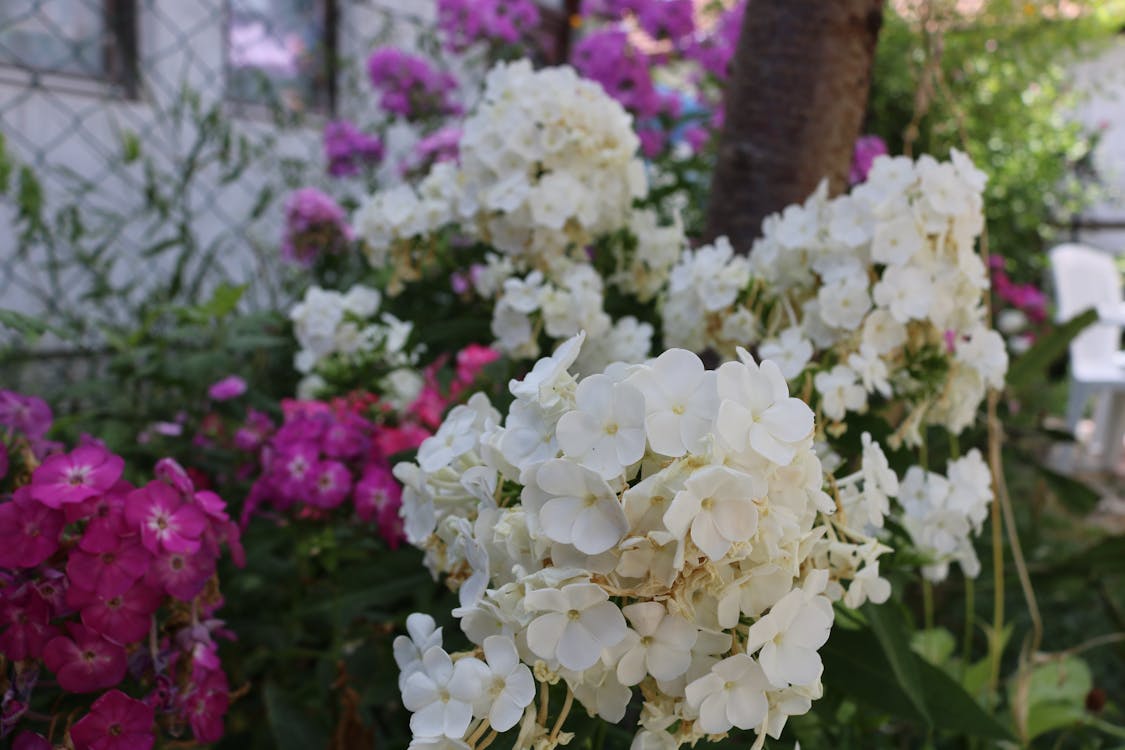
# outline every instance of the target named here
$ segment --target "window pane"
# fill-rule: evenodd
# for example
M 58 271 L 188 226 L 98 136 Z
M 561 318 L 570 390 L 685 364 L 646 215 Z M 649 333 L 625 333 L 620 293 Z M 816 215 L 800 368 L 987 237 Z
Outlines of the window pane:
M 277 104 L 292 112 L 326 108 L 328 101 L 328 65 L 326 0 L 229 0 L 228 43 L 228 98 L 264 104 Z
M 46 70 L 102 77 L 107 73 L 103 42 L 107 33 L 103 4 L 103 0 L 0 0 L 0 62 Z

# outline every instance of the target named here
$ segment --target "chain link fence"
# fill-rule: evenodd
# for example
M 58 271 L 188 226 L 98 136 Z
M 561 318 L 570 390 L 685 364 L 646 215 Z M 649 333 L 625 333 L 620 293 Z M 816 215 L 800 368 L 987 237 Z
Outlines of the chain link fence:
M 19 335 L 0 327 L 0 385 L 17 385 L 44 377 L 40 368 L 27 369 L 27 362 L 49 363 L 56 376 L 74 380 L 76 360 L 91 368 L 100 328 L 128 326 L 158 304 L 198 302 L 221 283 L 249 284 L 243 303 L 253 308 L 276 308 L 286 302 L 277 259 L 285 194 L 296 187 L 325 182 L 321 135 L 324 123 L 338 116 L 363 122 L 377 115 L 361 63 L 379 45 L 432 48 L 433 10 L 430 0 L 1 0 L 0 5 L 0 127 L 8 172 L 6 194 L 0 194 L 0 307 L 82 335 L 64 340 L 47 332 L 32 351 L 18 351 Z

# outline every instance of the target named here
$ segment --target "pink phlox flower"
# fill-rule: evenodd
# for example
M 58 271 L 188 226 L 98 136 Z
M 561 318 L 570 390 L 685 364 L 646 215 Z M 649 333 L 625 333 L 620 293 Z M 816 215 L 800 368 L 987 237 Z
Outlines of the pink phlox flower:
M 80 503 L 70 504 L 63 507 L 66 523 L 70 524 L 83 521 L 87 522 L 86 534 L 89 534 L 91 526 L 104 526 L 107 534 L 112 535 L 112 539 L 129 532 L 122 526 L 125 497 L 136 488 L 121 479 L 106 493 L 92 497 Z
M 203 743 L 217 742 L 224 734 L 223 720 L 229 708 L 229 684 L 223 671 L 217 669 L 201 671 L 199 675 L 193 674 L 194 685 L 185 692 L 182 703 L 182 715 L 186 717 L 196 740 Z
M 194 484 L 190 476 L 180 463 L 169 457 L 159 459 L 154 468 L 154 474 L 157 479 L 170 486 L 186 498 L 191 496 L 195 490 Z
M 690 36 L 695 30 L 695 9 L 693 0 L 663 0 L 659 2 L 641 2 L 636 16 L 638 24 L 646 33 L 657 39 L 669 39 L 675 42 Z
M 124 467 L 124 460 L 99 446 L 90 445 L 77 448 L 69 453 L 49 457 L 33 472 L 30 487 L 31 497 L 52 508 L 59 508 L 68 504 L 78 503 L 109 490 L 121 477 Z
M 0 566 L 10 568 L 31 568 L 43 563 L 58 549 L 59 539 L 64 523 L 64 515 L 59 511 L 32 500 L 27 487 L 22 487 L 14 493 L 11 501 L 0 504 Z
M 207 527 L 206 515 L 196 506 L 185 502 L 174 489 L 159 481 L 153 481 L 128 495 L 125 512 L 126 518 L 134 527 L 139 527 L 143 544 L 154 554 L 159 553 L 161 549 L 177 552 L 195 553 L 200 547 L 200 538 Z
M 889 154 L 888 147 L 881 137 L 874 135 L 865 135 L 858 138 L 854 145 L 853 158 L 849 176 L 849 184 L 854 185 L 865 181 L 875 159 L 879 156 Z
M 409 406 L 407 412 L 415 417 L 420 421 L 436 429 L 442 423 L 442 416 L 448 403 L 436 386 L 425 385 L 417 397 Z
M 16 738 L 12 746 L 12 750 L 52 750 L 52 746 L 50 742 L 40 734 L 24 730 Z
M 125 675 L 127 667 L 126 653 L 123 648 L 83 625 L 76 623 L 67 623 L 68 634 L 55 637 L 46 644 L 42 657 L 45 664 L 56 676 L 60 687 L 69 692 L 84 693 L 107 689 L 119 683 Z
M 67 562 L 67 577 L 76 587 L 108 597 L 118 596 L 129 590 L 146 572 L 152 562 L 152 555 L 141 543 L 136 535 L 118 538 L 116 545 L 110 549 L 99 545 L 99 551 L 87 551 L 81 548 L 72 551 Z
M 181 601 L 190 602 L 200 593 L 215 571 L 215 557 L 199 554 L 187 554 L 183 552 L 166 551 L 156 556 L 146 575 L 145 581 L 148 585 L 162 590 L 169 595 Z
M 246 392 L 247 388 L 246 380 L 236 375 L 229 375 L 211 385 L 208 390 L 208 395 L 212 400 L 219 401 L 223 401 L 232 399 L 242 395 Z
M 38 571 L 38 578 L 32 585 L 38 595 L 49 605 L 52 617 L 58 617 L 70 613 L 70 608 L 66 602 L 66 594 L 69 587 L 69 581 L 66 574 L 62 571 L 54 568 L 43 568 Z
M 313 492 L 308 496 L 307 501 L 313 506 L 325 509 L 337 508 L 345 500 L 350 492 L 352 484 L 352 478 L 348 468 L 338 461 L 327 460 L 321 462 L 317 465 L 312 483 Z
M 430 437 L 432 433 L 423 426 L 412 423 L 405 423 L 395 427 L 383 427 L 376 432 L 374 443 L 380 455 L 387 456 L 392 456 L 398 453 L 417 449 L 426 438 Z
M 500 352 L 490 347 L 471 343 L 458 352 L 456 359 L 456 365 L 457 379 L 462 386 L 470 386 L 475 382 L 484 368 L 489 364 L 496 361 L 500 358 Z
M 51 609 L 48 603 L 31 588 L 27 588 L 20 592 L 7 592 L 0 600 L 0 653 L 13 662 L 41 657 L 45 647 L 52 639 L 59 635 L 59 631 L 49 623 L 51 616 Z
M 370 422 L 356 414 L 348 412 L 342 412 L 325 428 L 321 441 L 321 448 L 327 457 L 341 459 L 351 459 L 364 453 L 368 447 L 370 434 L 373 428 Z
M 143 639 L 149 633 L 151 616 L 160 606 L 163 596 L 160 591 L 139 583 L 123 593 L 109 597 L 74 586 L 69 589 L 67 598 L 70 605 L 80 609 L 81 619 L 84 625 L 112 642 L 125 646 Z
M 256 451 L 276 428 L 269 416 L 262 412 L 250 408 L 244 423 L 235 433 L 234 442 L 236 447 L 244 451 Z
M 381 464 L 369 464 L 364 470 L 362 477 L 356 484 L 354 492 L 356 511 L 360 519 L 368 522 L 376 520 L 382 515 L 386 506 L 393 505 L 395 514 L 401 501 L 401 488 L 388 466 Z
M 271 460 L 270 471 L 270 478 L 281 499 L 288 503 L 300 501 L 313 492 L 319 463 L 319 449 L 314 443 L 301 442 L 278 446 L 278 454 Z
M 112 690 L 97 699 L 91 707 L 90 712 L 72 726 L 69 732 L 76 750 L 150 750 L 156 744 L 153 726 L 155 717 L 153 708 L 138 700 L 133 699 L 118 690 Z
M 354 123 L 344 120 L 326 123 L 323 133 L 323 141 L 325 153 L 328 163 L 328 173 L 335 177 L 358 175 L 363 166 L 378 164 L 383 158 L 385 149 L 383 143 L 378 136 L 365 134 Z
M 0 427 L 7 427 L 33 440 L 42 438 L 50 428 L 53 420 L 51 409 L 45 401 L 35 396 L 25 395 L 7 389 L 0 389 Z

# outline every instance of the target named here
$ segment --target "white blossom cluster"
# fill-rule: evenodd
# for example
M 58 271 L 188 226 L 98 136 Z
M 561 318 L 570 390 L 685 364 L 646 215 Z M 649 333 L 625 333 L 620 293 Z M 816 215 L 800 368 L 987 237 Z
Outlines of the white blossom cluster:
M 902 478 L 898 499 L 901 509 L 900 522 L 910 536 L 914 545 L 930 562 L 922 567 L 922 575 L 931 581 L 940 582 L 948 576 L 950 562 L 957 562 L 965 576 L 976 578 L 980 571 L 980 563 L 972 543 L 972 537 L 979 534 L 993 498 L 990 472 L 978 449 L 973 449 L 961 458 L 950 462 L 945 476 L 913 465 Z
M 910 400 L 915 409 L 898 438 L 917 445 L 924 423 L 941 424 L 956 434 L 970 424 L 988 387 L 1000 387 L 1008 365 L 1003 339 L 986 325 L 983 301 L 988 287 L 987 272 L 974 244 L 983 227 L 982 192 L 986 178 L 963 154 L 954 150 L 948 163 L 925 156 L 918 159 L 881 157 L 876 159 L 867 180 L 845 195 L 828 200 L 825 183 L 802 205 L 793 205 L 763 221 L 763 237 L 756 241 L 747 262 L 720 243 L 688 252 L 672 272 L 661 308 L 666 342 L 701 342 L 730 357 L 735 346 L 758 344 L 761 356 L 776 360 L 789 380 L 813 371 L 818 410 L 830 422 L 841 422 L 846 414 L 865 411 L 872 396 Z
M 463 236 L 484 242 L 496 251 L 483 271 L 474 276 L 474 288 L 484 299 L 495 300 L 492 326 L 500 349 L 511 356 L 533 360 L 539 356 L 539 334 L 561 341 L 583 328 L 603 350 L 620 347 L 618 354 L 589 364 L 594 372 L 615 360 L 641 361 L 648 356 L 651 327 L 628 322 L 616 326 L 604 310 L 604 286 L 607 282 L 644 303 L 658 295 L 685 242 L 682 225 L 664 226 L 653 211 L 633 208 L 634 200 L 647 194 L 645 173 L 630 115 L 597 84 L 581 78 L 569 67 L 533 70 L 527 61 L 499 64 L 488 75 L 481 104 L 466 121 L 460 145 L 460 166 L 439 163 L 416 188 L 405 184 L 373 194 L 359 210 L 354 221 L 371 265 L 395 270 L 394 292 L 402 287 L 398 282 L 418 277 L 438 232 L 451 225 Z M 636 244 L 628 249 L 614 248 L 614 272 L 606 280 L 593 270 L 587 251 L 598 240 L 626 228 Z
M 876 557 L 885 549 L 867 537 L 850 544 L 829 527 L 837 505 L 824 490 L 824 473 L 813 448 L 814 414 L 806 404 L 791 396 L 778 366 L 740 351 L 738 360 L 709 371 L 694 353 L 674 348 L 640 365 L 615 364 L 581 379 L 570 374 L 585 340 L 581 332 L 509 387 L 515 399 L 503 417 L 481 393 L 452 410 L 436 434 L 421 445 L 415 463 L 398 464 L 394 474 L 404 483 L 403 514 L 408 540 L 425 551 L 427 565 L 457 588 L 461 605 L 454 612 L 475 651 L 450 655 L 430 618 L 416 614 L 396 644 L 404 703 L 412 713 L 413 748 L 466 747 L 490 730 L 519 729 L 514 747 L 554 748 L 570 739 L 560 728 L 572 699 L 606 722 L 620 722 L 638 687 L 643 706 L 635 747 L 674 748 L 741 729 L 777 737 L 789 716 L 805 713 L 822 692 L 820 650 L 833 626 L 832 599 L 844 595 L 851 606 L 887 598 L 890 586 L 878 576 Z M 551 725 L 548 684 L 565 683 L 568 699 Z M 853 581 L 845 594 L 836 570 L 846 568 Z
M 420 375 L 415 371 L 416 355 L 407 346 L 412 329 L 412 323 L 399 320 L 388 312 L 378 313 L 382 300 L 380 291 L 357 284 L 344 293 L 313 285 L 307 289 L 303 300 L 295 305 L 289 314 L 300 349 L 295 357 L 294 366 L 304 377 L 298 388 L 299 397 L 314 397 L 324 386 L 323 369 L 333 363 L 358 366 L 368 365 L 376 358 L 381 369 L 389 370 L 384 385 L 391 402 L 409 403 L 415 397 L 422 384 Z
M 524 267 L 548 269 L 555 259 L 581 251 L 597 237 L 628 225 L 634 199 L 647 193 L 643 163 L 636 154 L 639 143 L 629 114 L 596 83 L 580 78 L 569 66 L 533 70 L 528 60 L 498 64 L 488 74 L 481 103 L 464 124 L 460 147 L 460 167 L 439 164 L 416 190 L 407 184 L 374 194 L 359 211 L 355 222 L 373 265 L 382 266 L 389 260 L 388 249 L 397 241 L 432 232 L 455 220 L 504 254 L 518 258 Z

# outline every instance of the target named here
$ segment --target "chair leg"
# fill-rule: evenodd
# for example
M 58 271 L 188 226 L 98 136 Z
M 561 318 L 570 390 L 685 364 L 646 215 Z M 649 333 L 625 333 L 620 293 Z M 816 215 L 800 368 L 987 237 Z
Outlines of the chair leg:
M 1091 395 L 1089 387 L 1072 379 L 1069 385 L 1066 415 L 1066 423 L 1069 430 L 1073 433 L 1076 429 Z
M 1110 405 L 1103 445 L 1102 446 L 1102 463 L 1106 470 L 1112 472 L 1116 470 L 1122 449 L 1122 440 L 1125 435 L 1125 392 L 1114 391 L 1106 394 L 1106 399 Z

